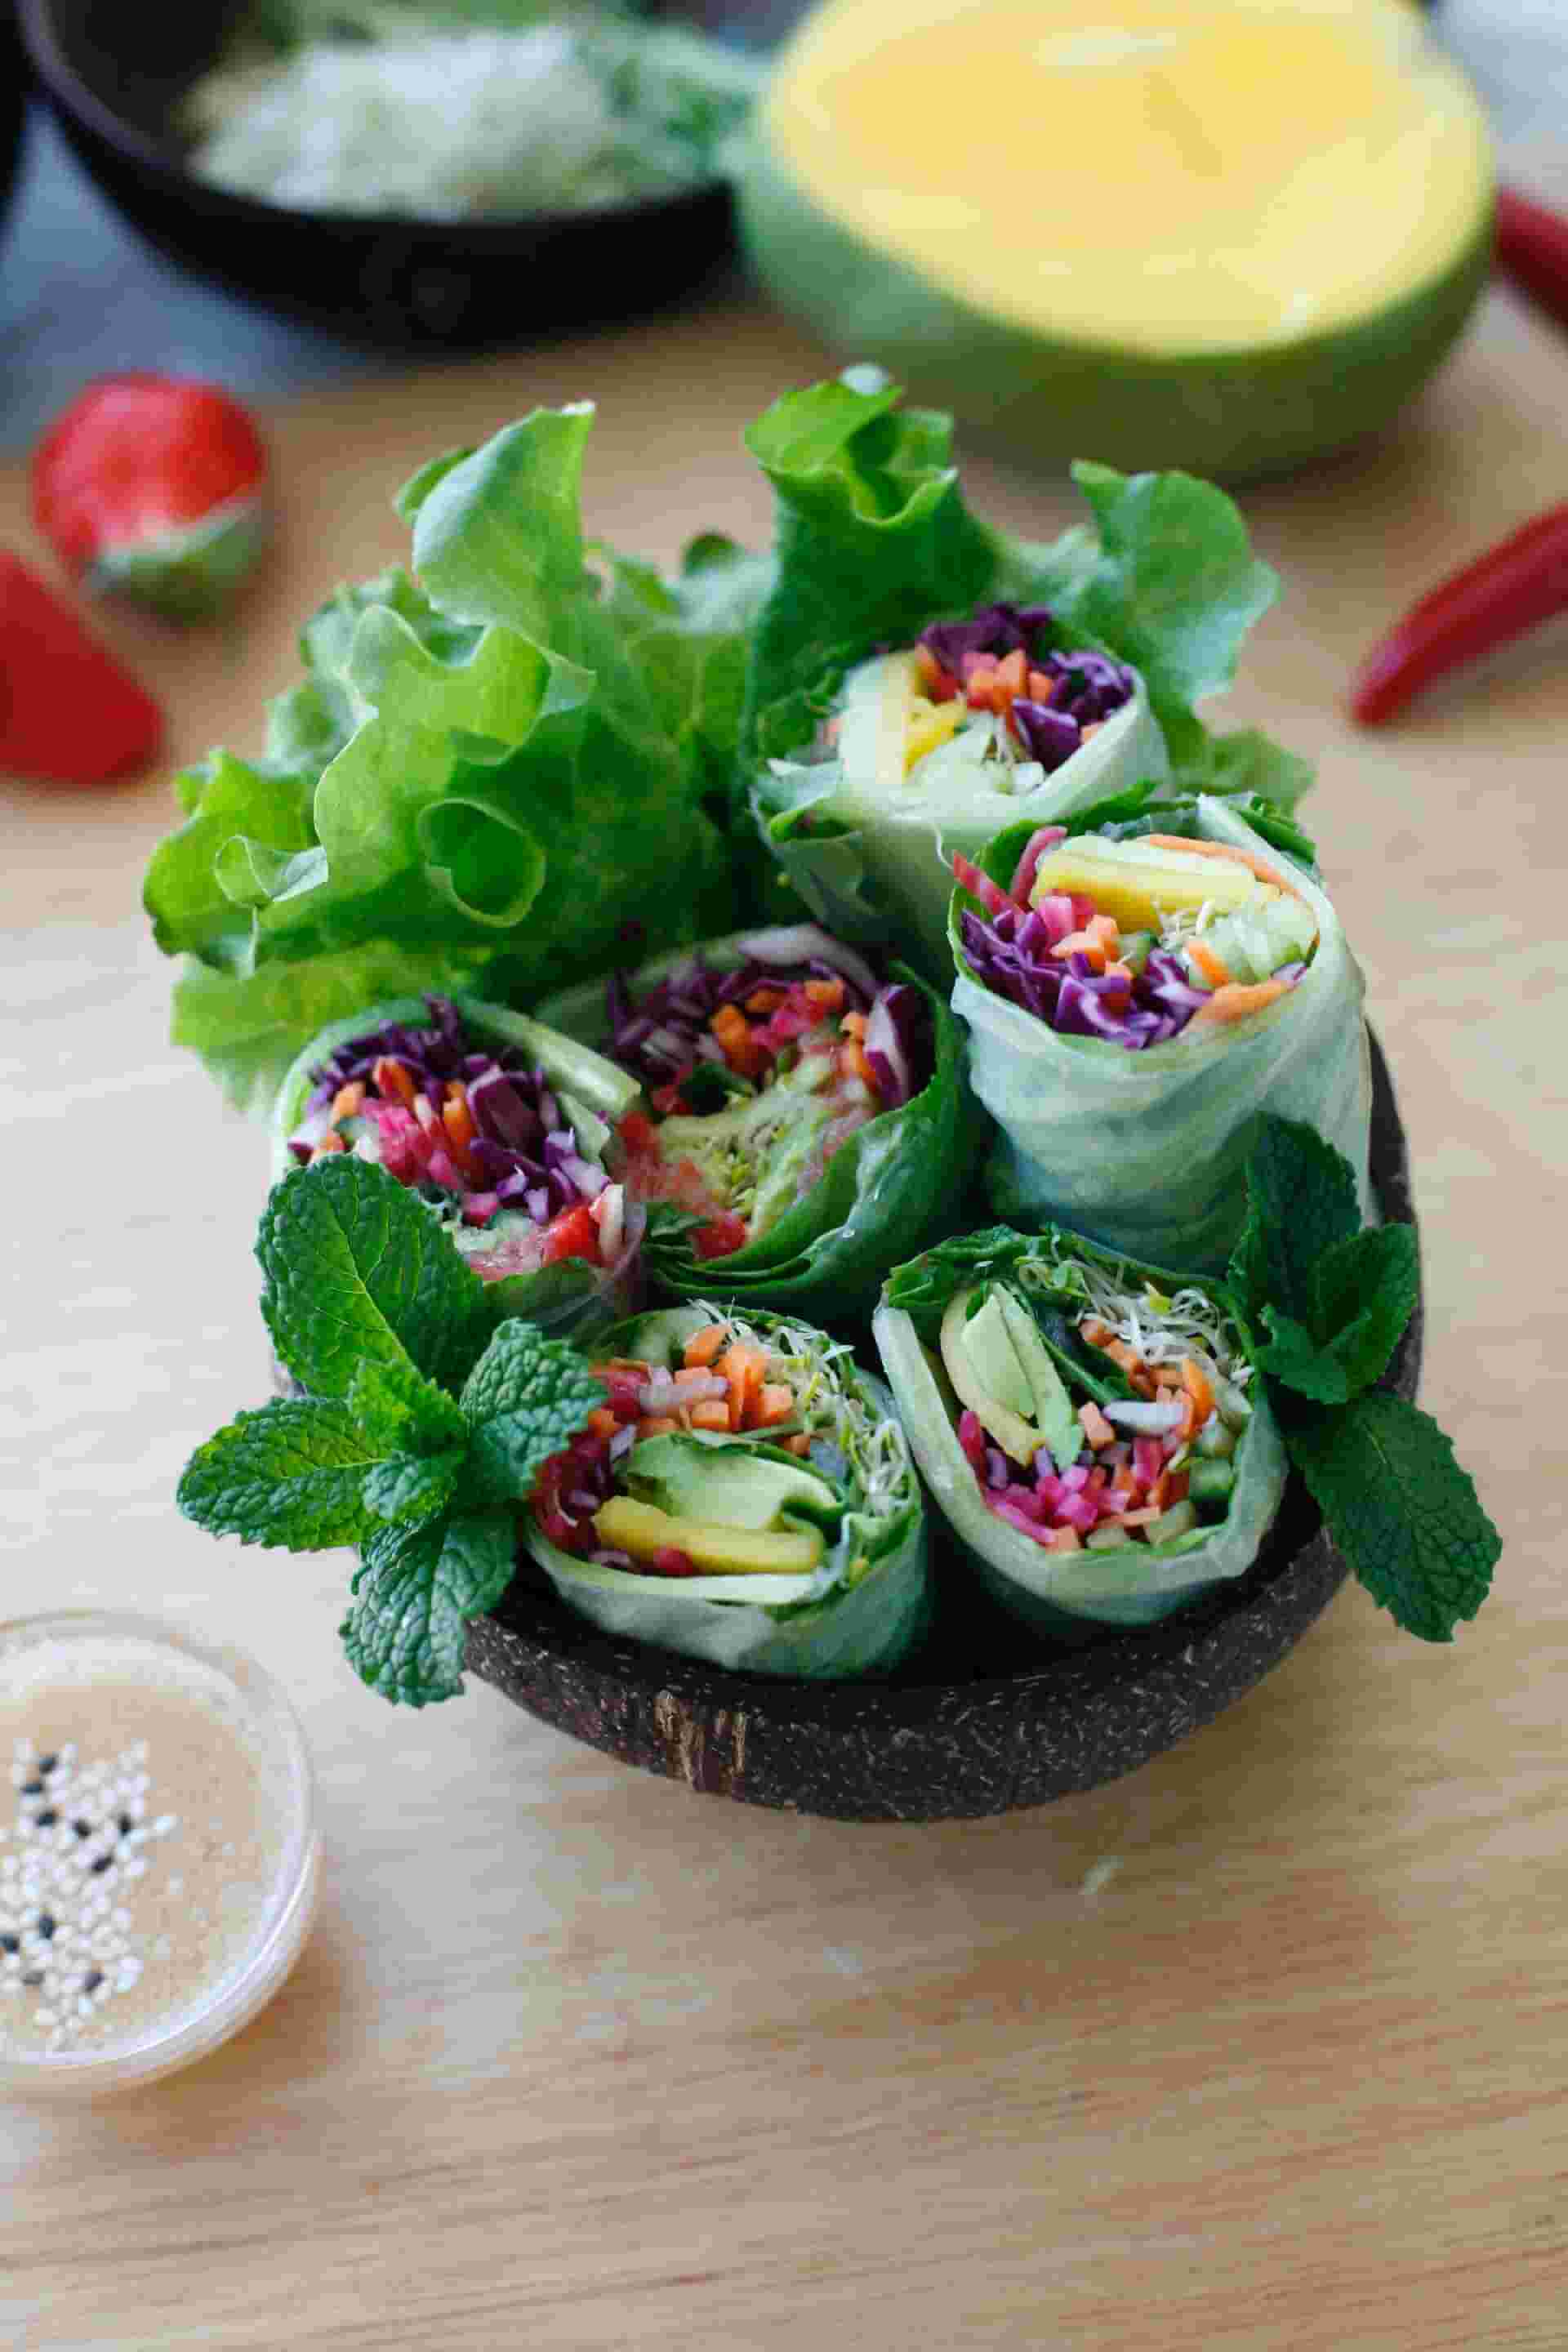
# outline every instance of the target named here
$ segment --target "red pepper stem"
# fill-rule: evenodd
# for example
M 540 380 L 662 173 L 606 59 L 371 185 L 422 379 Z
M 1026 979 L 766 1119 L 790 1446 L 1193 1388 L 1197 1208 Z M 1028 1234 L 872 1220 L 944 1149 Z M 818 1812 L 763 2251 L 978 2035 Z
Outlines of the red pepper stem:
M 1352 714 L 1363 726 L 1377 726 L 1395 716 L 1427 685 L 1510 641 L 1568 607 L 1568 504 L 1562 504 L 1535 518 L 1422 598 L 1373 648 L 1353 683 L 1352 700 Z
M 1498 190 L 1494 255 L 1497 269 L 1532 297 L 1548 314 L 1568 325 L 1568 218 L 1512 189 L 1504 186 Z

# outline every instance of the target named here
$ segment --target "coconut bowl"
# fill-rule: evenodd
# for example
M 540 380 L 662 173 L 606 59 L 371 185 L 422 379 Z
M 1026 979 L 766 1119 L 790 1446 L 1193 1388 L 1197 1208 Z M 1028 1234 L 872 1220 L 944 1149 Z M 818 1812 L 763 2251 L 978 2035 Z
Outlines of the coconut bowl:
M 601 1751 L 707 1794 L 835 1819 L 908 1822 L 980 1817 L 1039 1805 L 1121 1778 L 1201 1729 L 1279 1664 L 1331 1601 L 1347 1574 L 1300 1480 L 1292 1475 L 1279 1515 L 1249 1573 L 1156 1626 L 1131 1631 L 1106 1628 L 1068 1649 L 1030 1635 L 984 1599 L 960 1559 L 939 1555 L 939 1607 L 923 1647 L 891 1680 L 796 1685 L 714 1667 L 605 1637 L 561 1606 L 524 1567 L 497 1611 L 470 1627 L 467 1664 L 520 1707 Z M 1415 1224 L 1405 1140 L 1387 1065 L 1373 1037 L 1372 1175 L 1385 1220 Z M 1410 1400 L 1417 1388 L 1424 1322 L 1421 1300 L 1382 1385 Z

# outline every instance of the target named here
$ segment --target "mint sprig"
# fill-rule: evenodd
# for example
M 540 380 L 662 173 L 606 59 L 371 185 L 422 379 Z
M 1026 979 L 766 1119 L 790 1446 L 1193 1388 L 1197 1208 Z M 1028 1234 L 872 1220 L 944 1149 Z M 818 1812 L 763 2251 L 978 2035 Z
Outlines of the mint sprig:
M 241 1414 L 193 1454 L 178 1484 L 178 1507 L 198 1525 L 244 1542 L 304 1551 L 358 1543 L 363 1555 L 342 1636 L 351 1664 L 369 1685 L 400 1703 L 421 1705 L 458 1693 L 467 1620 L 495 1604 L 514 1573 L 517 1506 L 527 1500 L 542 1465 L 580 1432 L 606 1392 L 571 1345 L 499 1312 L 502 1303 L 468 1266 L 418 1200 L 383 1169 L 344 1154 L 291 1172 L 269 1194 L 257 1246 L 265 1278 L 261 1309 L 280 1359 L 307 1394 Z
M 1358 1580 L 1402 1628 L 1428 1642 L 1451 1642 L 1456 1623 L 1474 1617 L 1488 1593 L 1502 1542 L 1442 1429 L 1415 1405 L 1376 1388 L 1414 1313 L 1419 1286 L 1413 1229 L 1398 1224 L 1362 1229 L 1351 1166 L 1313 1129 L 1300 1123 L 1268 1118 L 1247 1166 L 1248 1217 L 1230 1266 L 1230 1281 L 1255 1336 L 1254 1351 L 1287 1445 L 1337 1546 Z

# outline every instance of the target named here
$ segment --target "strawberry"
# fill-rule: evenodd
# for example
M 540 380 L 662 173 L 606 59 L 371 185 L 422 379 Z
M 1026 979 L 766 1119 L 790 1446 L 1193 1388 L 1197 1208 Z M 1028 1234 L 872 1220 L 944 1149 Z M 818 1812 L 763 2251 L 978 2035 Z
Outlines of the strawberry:
M 209 617 L 226 606 L 259 551 L 267 529 L 265 451 L 250 416 L 228 394 L 216 384 L 141 373 L 107 375 L 89 383 L 48 429 L 34 454 L 32 474 L 33 521 L 71 573 L 94 589 L 121 591 L 178 620 Z
M 16 555 L 0 549 L 0 772 L 73 784 L 90 785 L 146 765 L 158 748 L 163 729 L 160 707 L 86 630 L 77 616 Z

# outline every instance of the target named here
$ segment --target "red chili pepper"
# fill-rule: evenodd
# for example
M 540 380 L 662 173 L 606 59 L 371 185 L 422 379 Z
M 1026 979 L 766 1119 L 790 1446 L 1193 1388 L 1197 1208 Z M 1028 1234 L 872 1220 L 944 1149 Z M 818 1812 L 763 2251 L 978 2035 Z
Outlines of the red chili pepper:
M 209 617 L 225 607 L 260 551 L 268 520 L 263 497 L 267 458 L 258 431 L 247 412 L 219 385 L 132 372 L 100 378 L 88 385 L 48 430 L 35 452 L 32 470 L 33 521 L 69 571 L 94 588 L 121 591 L 178 620 Z
M 1550 314 L 1568 325 L 1568 218 L 1506 186 L 1498 190 L 1493 257 L 1499 270 L 1532 297 Z
M 1352 694 L 1352 712 L 1363 726 L 1375 727 L 1395 716 L 1429 683 L 1478 659 L 1568 607 L 1568 504 L 1557 506 L 1529 522 L 1422 598 L 1372 651 L 1356 678 Z
M 163 722 L 160 708 L 30 569 L 13 554 L 0 549 L 0 772 L 68 784 L 91 785 L 147 766 L 160 745 Z

